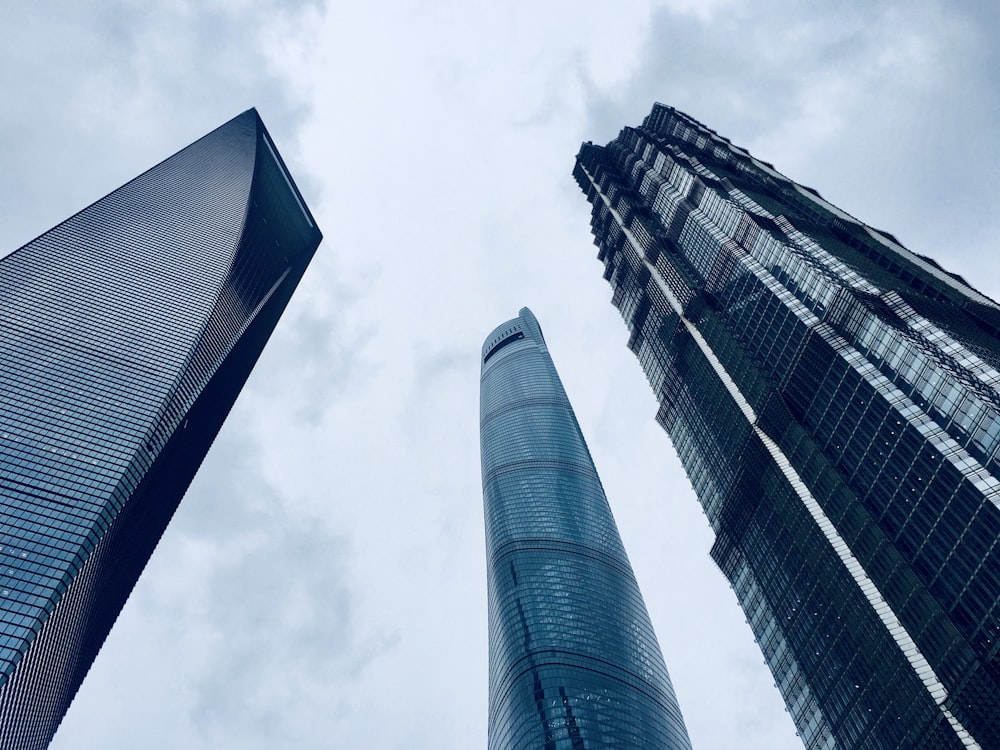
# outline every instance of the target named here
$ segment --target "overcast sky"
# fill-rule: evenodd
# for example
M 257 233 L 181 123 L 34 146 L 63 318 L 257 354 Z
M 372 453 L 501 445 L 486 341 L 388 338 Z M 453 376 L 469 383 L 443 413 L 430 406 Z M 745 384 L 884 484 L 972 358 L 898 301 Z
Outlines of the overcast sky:
M 995 258 L 1000 188 L 999 13 L 995 2 L 839 2 L 824 10 L 797 0 L 621 0 L 617 3 L 375 0 L 363 3 L 236 0 L 7 3 L 0 13 L 0 253 L 14 249 L 251 105 L 259 109 L 326 237 L 242 396 L 92 669 L 52 746 L 61 749 L 348 747 L 456 750 L 485 746 L 487 705 L 485 565 L 478 441 L 478 354 L 485 334 L 528 304 L 537 316 L 595 459 L 660 640 L 695 748 L 801 748 L 726 580 L 707 558 L 712 536 L 665 434 L 654 424 L 655 401 L 632 354 L 589 233 L 589 206 L 569 175 L 581 140 L 607 142 L 625 125 L 637 125 L 656 100 L 677 106 L 846 210 L 1000 297 L 1000 270 Z

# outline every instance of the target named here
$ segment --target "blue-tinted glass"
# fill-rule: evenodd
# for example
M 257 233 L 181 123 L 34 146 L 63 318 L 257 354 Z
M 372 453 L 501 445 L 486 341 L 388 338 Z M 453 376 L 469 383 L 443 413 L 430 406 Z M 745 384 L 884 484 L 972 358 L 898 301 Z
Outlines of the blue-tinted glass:
M 583 144 L 573 174 L 593 205 L 592 227 L 614 300 L 630 330 L 629 346 L 639 359 L 661 403 L 657 421 L 669 432 L 718 539 L 711 553 L 732 583 L 805 744 L 809 749 L 1000 747 L 1000 363 L 1000 306 L 930 260 L 907 250 L 890 235 L 862 224 L 680 111 L 658 104 L 639 128 L 627 128 L 606 147 Z
M 321 237 L 297 194 L 256 112 L 249 110 L 0 261 L 0 743 L 5 748 L 45 747 L 241 388 Z
M 691 747 L 652 627 L 591 457 L 533 314 L 524 308 L 519 317 L 498 327 L 484 343 L 481 391 L 481 443 L 488 568 L 490 661 L 489 750 L 597 750 L 603 748 L 655 748 L 685 750 Z

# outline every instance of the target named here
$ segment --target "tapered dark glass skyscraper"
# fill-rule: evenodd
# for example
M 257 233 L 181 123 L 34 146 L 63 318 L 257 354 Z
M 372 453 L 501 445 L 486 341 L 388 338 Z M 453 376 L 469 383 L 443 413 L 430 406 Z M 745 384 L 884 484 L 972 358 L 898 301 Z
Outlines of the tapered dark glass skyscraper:
M 490 657 L 489 750 L 600 750 L 614 748 L 689 750 L 690 744 L 658 644 L 590 454 L 551 359 L 535 316 L 525 307 L 518 317 L 494 329 L 482 348 L 481 413 L 481 445 L 487 552 Z
M 0 261 L 0 747 L 45 748 L 232 405 L 322 237 L 255 110 L 249 110 Z
M 616 304 L 630 329 L 629 341 L 661 403 L 656 419 L 669 432 L 717 537 L 711 554 L 731 582 L 807 748 L 998 748 L 1000 740 L 1000 307 L 958 277 L 903 247 L 892 235 L 866 226 L 686 115 L 658 104 L 639 128 L 627 128 L 607 147 L 583 144 L 573 174 L 593 205 L 592 226 Z

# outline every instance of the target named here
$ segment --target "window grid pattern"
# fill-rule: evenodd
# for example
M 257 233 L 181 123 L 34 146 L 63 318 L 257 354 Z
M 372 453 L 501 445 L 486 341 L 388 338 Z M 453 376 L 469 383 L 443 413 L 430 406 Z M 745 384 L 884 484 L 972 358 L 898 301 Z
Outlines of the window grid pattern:
M 1000 392 L 995 365 L 1000 359 L 1000 307 L 932 262 L 909 252 L 888 234 L 864 226 L 684 114 L 658 104 L 641 128 L 627 128 L 606 148 L 584 143 L 573 174 L 593 206 L 592 227 L 615 303 L 630 329 L 629 341 L 661 403 L 657 420 L 669 432 L 718 538 L 713 554 L 732 582 L 807 747 L 961 747 L 963 738 L 946 712 L 984 747 L 1000 744 L 1000 603 L 1000 481 Z M 769 475 L 757 441 L 730 393 L 690 340 L 692 325 L 756 414 L 756 425 L 781 449 L 933 669 L 947 696 L 937 707 L 890 640 L 874 662 L 870 650 L 884 634 L 870 607 L 858 606 L 849 628 L 829 602 L 843 600 L 852 584 L 839 593 L 825 566 L 836 559 L 828 543 L 794 544 L 812 521 L 771 512 L 781 495 L 794 499 L 779 472 Z M 668 292 L 682 308 L 683 326 L 674 306 L 663 301 Z M 837 683 L 846 673 L 855 675 L 848 688 Z
M 255 111 L 249 110 L 0 261 L 0 743 L 6 748 L 45 748 L 241 386 L 321 237 L 301 205 Z
M 488 571 L 490 694 L 488 746 L 493 750 L 577 750 L 607 748 L 690 748 L 688 737 L 653 630 L 590 454 L 532 313 L 524 308 L 519 317 L 497 328 L 484 343 L 481 391 L 481 443 Z

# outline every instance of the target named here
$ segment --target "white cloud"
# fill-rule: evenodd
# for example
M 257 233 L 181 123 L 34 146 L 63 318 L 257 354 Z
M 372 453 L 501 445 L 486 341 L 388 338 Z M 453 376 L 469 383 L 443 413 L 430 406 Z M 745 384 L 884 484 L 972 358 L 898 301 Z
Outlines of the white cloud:
M 625 124 L 637 124 L 657 99 L 679 106 L 787 173 L 960 271 L 979 267 L 986 293 L 999 286 L 987 256 L 996 235 L 997 95 L 993 8 L 923 2 L 898 12 L 892 4 L 841 4 L 834 12 L 787 2 L 654 3 L 640 0 L 615 5 L 390 2 L 318 5 L 245 0 L 207 3 L 26 4 L 4 14 L 9 43 L 0 50 L 0 134 L 9 147 L 0 158 L 0 247 L 20 244 L 251 104 L 258 106 L 327 237 L 245 392 L 93 669 L 53 748 L 270 747 L 462 748 L 485 742 L 486 694 L 485 570 L 478 455 L 478 350 L 484 335 L 527 303 L 538 315 L 600 471 L 658 631 L 696 746 L 799 747 L 732 594 L 706 556 L 710 535 L 665 437 L 653 423 L 655 403 L 630 353 L 588 234 L 589 209 L 569 175 L 580 140 L 607 141 Z

